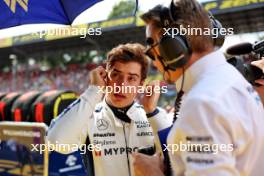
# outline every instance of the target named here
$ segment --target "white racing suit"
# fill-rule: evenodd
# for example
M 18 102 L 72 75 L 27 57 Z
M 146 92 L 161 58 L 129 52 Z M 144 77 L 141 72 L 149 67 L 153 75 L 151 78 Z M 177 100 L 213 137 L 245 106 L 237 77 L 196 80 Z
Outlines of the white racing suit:
M 91 144 L 100 144 L 102 150 L 98 151 L 92 151 L 95 176 L 128 176 L 133 175 L 133 168 L 132 157 L 130 153 L 140 147 L 149 146 L 154 146 L 154 139 L 152 130 L 146 116 L 144 109 L 136 103 L 133 104 L 127 112 L 127 116 L 131 119 L 131 123 L 126 123 L 115 117 L 112 111 L 105 101 L 101 101 L 103 95 L 100 92 L 98 88 L 94 86 L 90 86 L 80 97 L 80 98 L 69 106 L 59 117 L 52 121 L 48 131 L 47 138 L 51 144 L 79 144 L 77 145 L 85 144 L 88 135 Z M 161 121 L 159 126 L 163 125 L 167 126 L 171 123 L 165 124 Z M 61 153 L 68 153 L 72 151 L 57 151 Z

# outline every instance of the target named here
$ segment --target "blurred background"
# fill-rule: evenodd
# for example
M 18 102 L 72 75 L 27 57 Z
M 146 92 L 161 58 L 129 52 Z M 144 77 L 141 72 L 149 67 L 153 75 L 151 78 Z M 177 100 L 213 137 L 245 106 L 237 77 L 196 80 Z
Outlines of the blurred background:
M 139 8 L 137 13 L 134 17 L 135 6 L 135 0 L 105 0 L 96 4 L 79 15 L 73 22 L 72 27 L 77 28 L 102 28 L 102 35 L 88 35 L 84 38 L 69 35 L 55 36 L 45 35 L 41 38 L 33 33 L 45 30 L 59 28 L 71 28 L 71 26 L 54 24 L 44 24 L 24 25 L 0 30 L 0 92 L 22 92 L 31 90 L 44 91 L 57 89 L 62 90 L 72 90 L 80 95 L 88 86 L 88 77 L 89 71 L 99 65 L 103 65 L 108 51 L 119 44 L 129 42 L 137 42 L 145 44 L 145 30 L 144 25 L 139 16 L 144 12 L 158 4 L 168 5 L 171 0 L 139 0 Z M 221 50 L 224 51 L 228 47 L 245 41 L 253 43 L 260 40 L 264 39 L 264 7 L 263 2 L 236 0 L 232 1 L 226 0 L 210 1 L 200 0 L 204 7 L 212 12 L 217 19 L 222 23 L 225 28 L 234 28 L 235 35 L 227 37 Z M 172 105 L 176 94 L 174 85 L 168 85 L 168 93 L 161 97 L 160 105 L 164 107 Z M 162 78 L 154 67 L 151 67 L 148 80 L 158 79 Z
M 38 153 L 30 153 L 27 148 L 23 146 L 26 142 L 22 134 L 22 139 L 6 135 L 2 131 L 11 129 L 16 135 L 25 130 L 32 132 L 38 131 L 37 126 L 43 123 L 39 130 L 43 132 L 39 139 L 33 138 L 31 139 L 38 144 L 44 139 L 45 132 L 52 119 L 57 117 L 71 103 L 76 100 L 79 96 L 89 85 L 88 75 L 90 71 L 100 65 L 104 65 L 107 52 L 118 45 L 130 42 L 138 42 L 145 45 L 145 26 L 138 16 L 158 4 L 169 5 L 171 0 L 138 0 L 139 7 L 135 16 L 136 0 L 103 0 L 84 11 L 74 19 L 72 25 L 46 24 L 30 24 L 2 29 L 3 24 L 8 23 L 13 20 L 25 20 L 21 6 L 17 16 L 10 11 L 11 1 L 16 4 L 17 0 L 0 0 L 0 127 L 0 175 L 6 176 L 15 175 L 35 175 L 38 171 L 42 176 L 47 166 L 49 175 L 61 175 L 60 170 L 68 169 L 68 175 L 86 175 L 79 152 L 63 156 L 53 151 L 49 155 L 49 159 Z M 206 9 L 210 11 L 222 24 L 224 28 L 234 28 L 234 35 L 227 36 L 221 49 L 224 53 L 228 47 L 245 42 L 253 44 L 258 41 L 264 40 L 264 0 L 249 1 L 243 0 L 199 0 Z M 160 97 L 159 105 L 169 112 L 173 110 L 176 93 L 175 85 L 169 85 L 163 82 L 162 86 L 168 86 L 168 92 Z M 68 34 L 74 32 L 74 28 L 81 31 L 91 29 L 101 29 L 102 35 L 90 35 L 78 33 L 74 35 Z M 29 1 L 38 5 L 42 8 L 43 3 L 52 9 L 55 5 L 50 2 L 67 2 L 67 0 Z M 157 79 L 163 78 L 152 65 L 146 82 Z M 67 31 L 61 35 L 36 35 L 37 32 L 44 32 L 48 30 Z M 48 15 L 41 11 L 35 11 L 35 16 L 39 17 L 41 12 L 43 16 L 50 19 L 59 14 Z M 250 62 L 253 57 L 245 53 L 240 59 Z M 87 3 L 93 0 L 77 0 L 74 4 L 80 2 Z M 45 157 L 49 161 L 49 166 L 44 162 Z M 19 0 L 25 4 L 28 0 Z M 38 122 L 36 123 L 18 123 L 20 122 Z M 10 123 L 1 121 L 15 121 Z M 9 18 L 4 15 L 11 14 Z M 48 8 L 48 13 L 53 10 Z M 30 127 L 25 129 L 25 124 Z M 28 145 L 33 143 L 29 140 Z M 18 19 L 14 18 L 23 16 Z

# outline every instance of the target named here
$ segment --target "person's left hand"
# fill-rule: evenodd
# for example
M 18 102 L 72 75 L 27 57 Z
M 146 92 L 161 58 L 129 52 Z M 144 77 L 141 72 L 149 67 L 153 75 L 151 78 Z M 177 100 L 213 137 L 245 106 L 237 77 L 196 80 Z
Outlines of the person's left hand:
M 164 176 L 163 170 L 164 172 L 164 166 L 163 161 L 160 154 L 158 153 L 152 156 L 147 155 L 135 152 L 136 153 L 132 153 L 134 170 L 135 176 Z
M 251 65 L 253 65 L 261 69 L 263 72 L 264 74 L 264 57 L 261 58 L 263 59 L 251 62 Z
M 258 79 L 260 80 L 256 80 L 255 82 L 263 86 L 264 86 L 264 79 Z
M 264 79 L 261 79 L 254 81 L 262 86 L 258 87 L 255 87 L 255 88 L 259 94 L 262 100 L 262 101 L 264 105 Z M 261 59 L 263 60 L 253 61 L 251 64 L 253 65 L 261 69 L 262 69 L 262 70 L 264 74 L 264 58 Z
M 153 81 L 149 84 L 147 86 L 148 91 L 152 92 L 151 93 L 151 95 L 149 95 L 145 92 L 144 96 L 141 101 L 142 106 L 143 104 L 144 109 L 147 114 L 150 113 L 152 113 L 157 107 L 158 102 L 160 95 L 160 89 L 158 92 L 156 88 L 160 88 L 160 81 L 156 80 L 154 81 Z

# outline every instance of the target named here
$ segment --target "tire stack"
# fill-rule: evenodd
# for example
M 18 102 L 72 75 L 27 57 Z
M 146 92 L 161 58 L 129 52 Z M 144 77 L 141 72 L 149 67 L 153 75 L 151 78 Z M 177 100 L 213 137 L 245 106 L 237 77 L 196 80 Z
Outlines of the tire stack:
M 6 95 L 6 93 L 4 93 L 0 92 L 0 117 L 0 121 L 2 121 L 2 116 L 4 112 L 3 113 L 4 109 L 5 104 L 1 102 L 1 101 Z
M 31 114 L 30 112 L 32 103 L 41 95 L 41 93 L 37 91 L 32 91 L 25 93 L 20 96 L 14 103 L 12 107 L 12 120 L 18 122 L 22 121 L 25 122 L 34 122 L 33 118 L 29 115 Z
M 43 122 L 49 125 L 52 119 L 57 117 L 58 115 L 74 101 L 78 98 L 78 96 L 75 92 L 71 91 L 66 91 L 52 90 L 54 91 L 49 91 L 44 93 L 38 97 L 31 107 L 31 116 L 33 120 L 33 121 L 42 123 Z
M 11 117 L 12 111 L 11 113 L 12 106 L 16 99 L 20 96 L 21 96 L 21 94 L 17 92 L 11 92 L 13 93 L 9 93 L 4 96 L 0 101 L 0 121 L 12 121 L 12 115 Z
M 42 92 L 34 91 L 27 92 L 22 94 L 17 92 L 7 93 L 0 93 L 0 121 L 5 121 L 26 122 L 36 122 L 45 123 L 49 125 L 52 119 L 56 117 L 66 108 L 74 101 L 78 98 L 78 94 L 72 91 L 51 90 L 53 91 Z
M 1 100 L 6 94 L 7 93 L 4 93 L 0 92 L 0 102 Z

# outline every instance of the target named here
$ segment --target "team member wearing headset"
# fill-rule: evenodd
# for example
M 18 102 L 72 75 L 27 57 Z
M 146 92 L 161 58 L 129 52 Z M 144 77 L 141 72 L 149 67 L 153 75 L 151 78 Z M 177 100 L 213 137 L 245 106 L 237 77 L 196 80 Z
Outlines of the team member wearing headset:
M 142 19 L 146 22 L 146 35 L 149 48 L 147 54 L 153 59 L 153 63 L 159 70 L 164 75 L 164 79 L 172 83 L 176 82 L 176 86 L 178 91 L 178 101 L 182 98 L 181 105 L 177 103 L 174 121 L 167 138 L 166 148 L 164 150 L 168 152 L 173 175 L 217 176 L 238 175 L 249 175 L 260 176 L 264 173 L 264 169 L 263 165 L 264 161 L 264 112 L 263 106 L 259 96 L 254 89 L 234 67 L 227 63 L 223 54 L 219 51 L 214 50 L 214 41 L 211 36 L 203 35 L 199 35 L 171 36 L 167 34 L 164 35 L 164 28 L 177 28 L 180 24 L 194 28 L 212 28 L 215 20 L 211 18 L 211 23 L 208 14 L 200 4 L 194 0 L 178 0 L 171 3 L 169 8 L 159 6 L 142 15 Z M 134 153 L 134 169 L 138 176 L 159 176 L 164 175 L 164 165 L 159 156 L 159 155 L 150 156 L 138 153 Z M 158 96 L 152 96 L 145 102 L 145 106 L 151 107 L 154 112 L 156 103 Z M 159 113 L 149 119 L 151 122 L 163 117 L 166 122 L 165 114 Z M 177 147 L 189 144 L 189 148 L 181 150 Z M 159 128 L 159 130 L 154 132 L 159 134 L 166 129 Z M 213 150 L 215 146 L 220 146 L 217 151 Z M 190 145 L 199 147 L 191 148 Z

